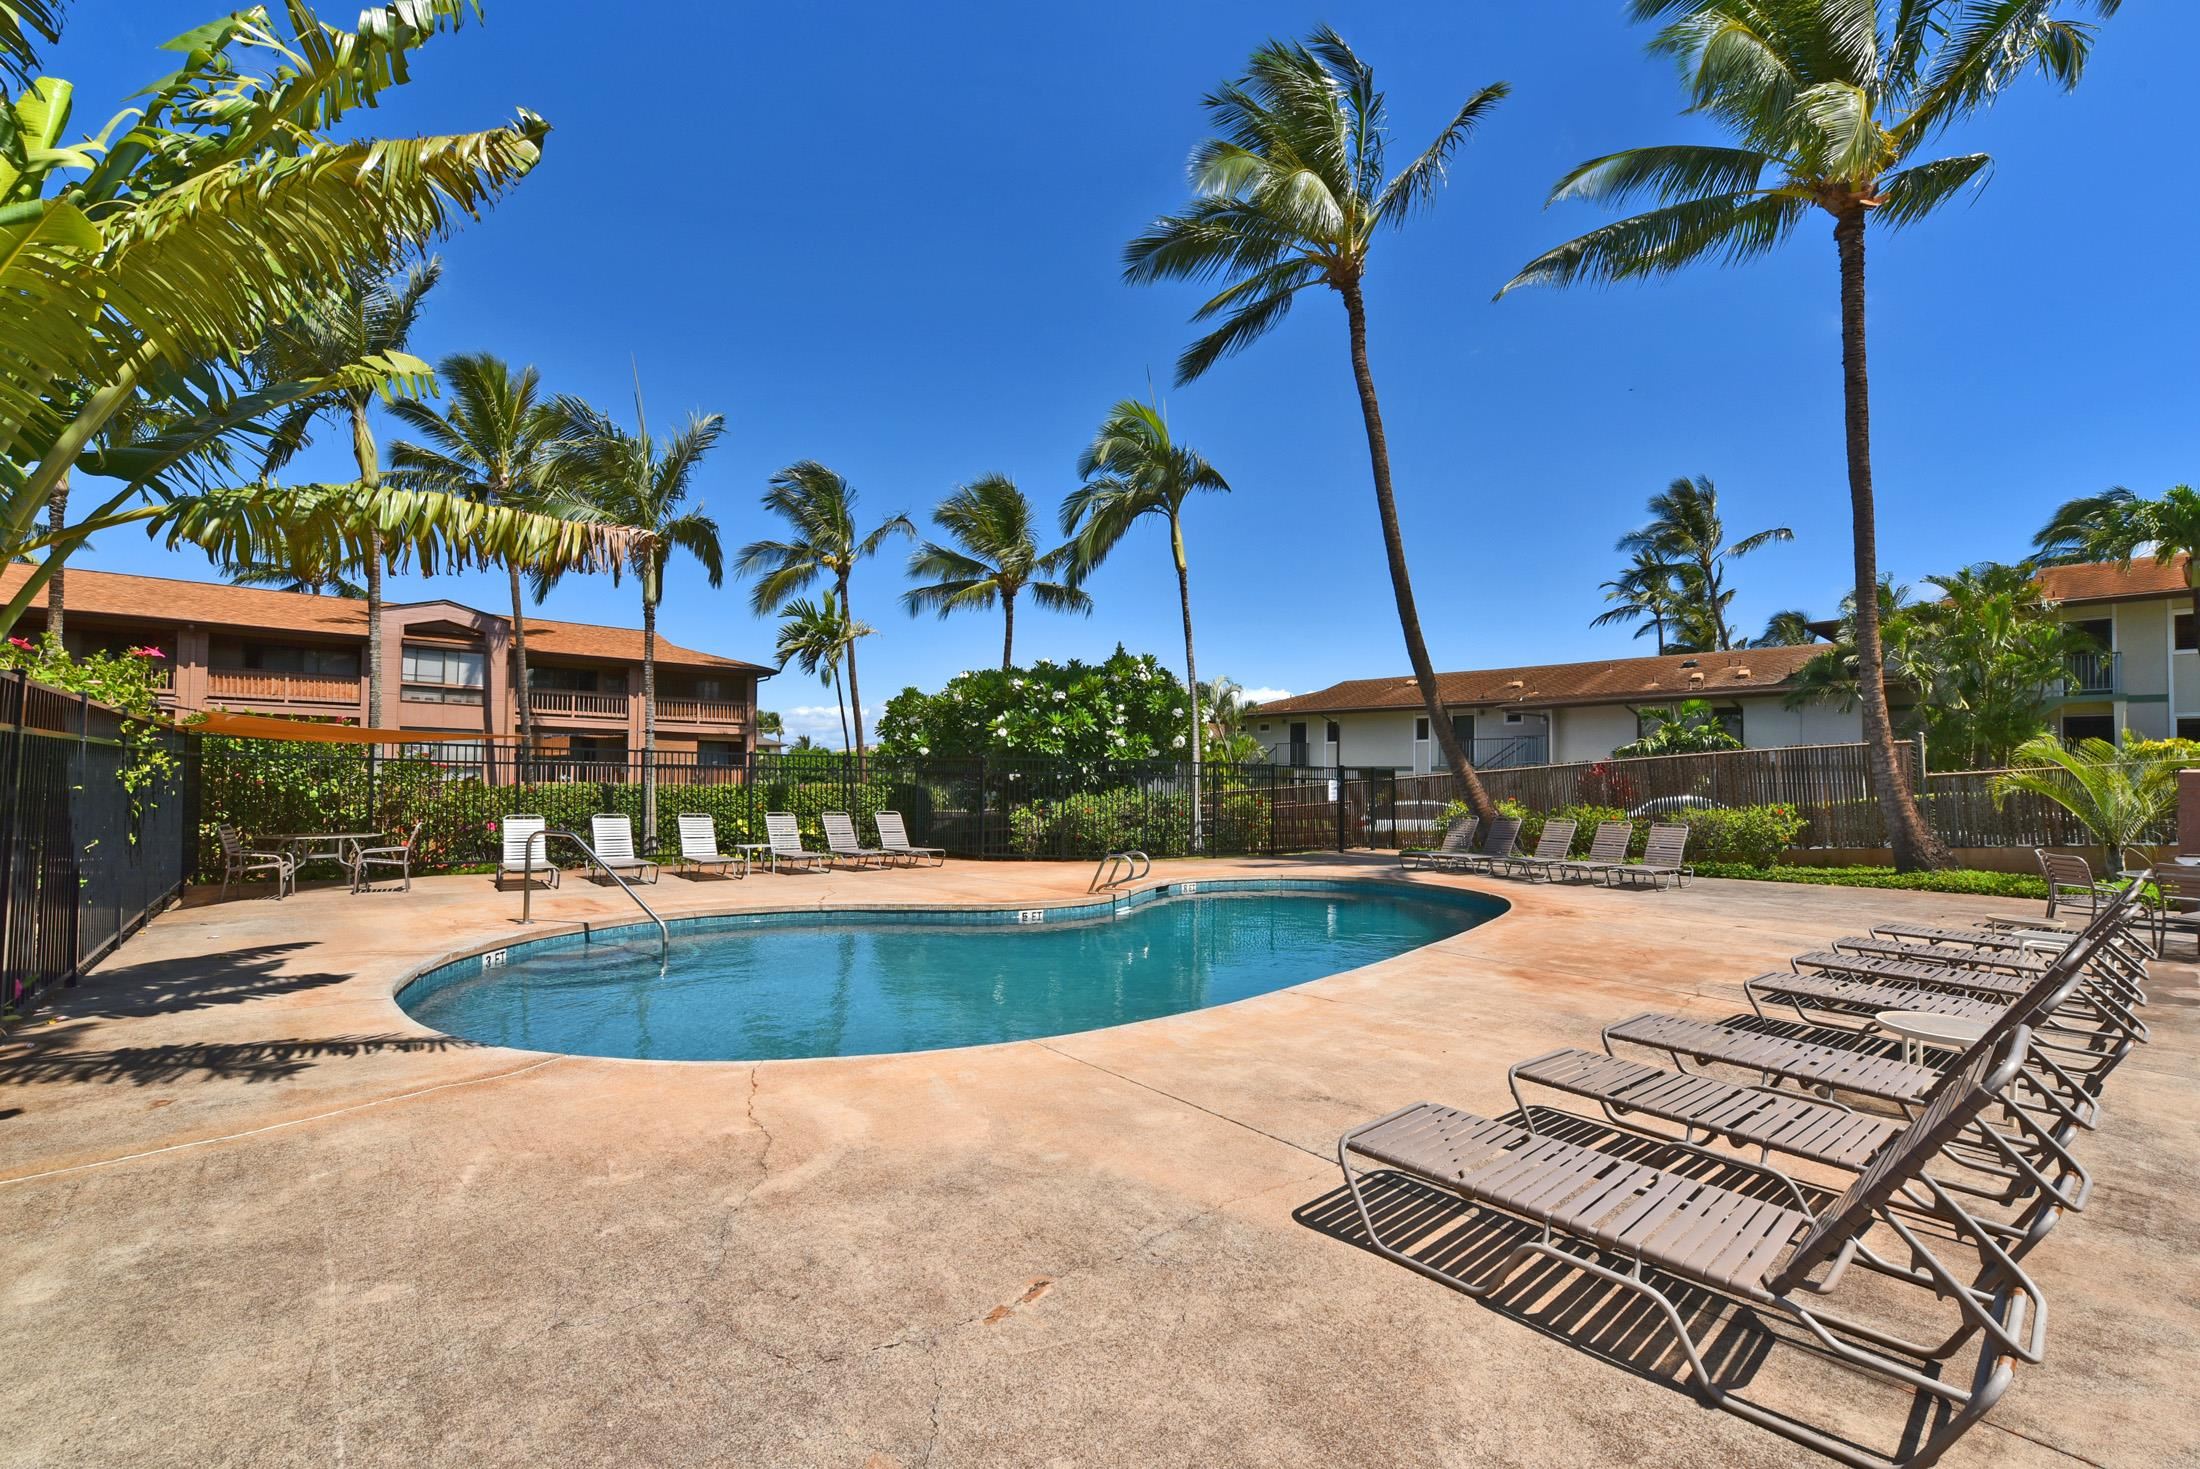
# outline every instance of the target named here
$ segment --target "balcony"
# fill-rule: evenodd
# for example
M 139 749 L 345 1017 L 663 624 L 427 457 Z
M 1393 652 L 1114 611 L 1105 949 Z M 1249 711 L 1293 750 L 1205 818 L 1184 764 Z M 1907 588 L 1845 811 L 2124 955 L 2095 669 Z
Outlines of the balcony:
M 2069 655 L 2066 661 L 2066 672 L 2061 695 L 2064 699 L 2114 698 L 2122 689 L 2120 654 L 2112 652 L 2083 652 Z
M 530 706 L 536 716 L 571 717 L 612 720 L 623 723 L 628 719 L 629 695 L 624 692 L 583 692 L 559 690 L 538 689 L 530 691 Z
M 238 700 L 264 705 L 307 706 L 358 706 L 361 688 L 360 679 L 320 675 L 239 669 L 212 668 L 208 670 L 208 697 L 216 702 Z
M 657 702 L 657 716 L 660 723 L 692 724 L 716 726 L 741 726 L 747 718 L 747 707 L 744 703 L 728 700 L 660 697 Z

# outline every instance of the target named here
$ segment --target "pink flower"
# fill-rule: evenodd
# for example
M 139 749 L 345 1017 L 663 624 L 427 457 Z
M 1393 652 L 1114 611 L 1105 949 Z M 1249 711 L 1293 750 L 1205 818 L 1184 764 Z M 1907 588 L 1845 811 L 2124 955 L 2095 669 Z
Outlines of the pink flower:
M 144 659 L 163 660 L 166 656 L 159 648 L 152 646 L 131 647 L 127 651 L 128 655 Z
M 21 637 L 12 636 L 7 639 L 9 645 L 27 652 L 36 651 L 35 646 L 31 641 Z

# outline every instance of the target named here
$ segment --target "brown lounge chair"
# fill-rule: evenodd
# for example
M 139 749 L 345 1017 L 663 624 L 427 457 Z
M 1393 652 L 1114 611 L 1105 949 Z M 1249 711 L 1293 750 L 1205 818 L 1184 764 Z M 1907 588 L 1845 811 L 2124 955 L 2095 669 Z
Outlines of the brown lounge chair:
M 1489 823 L 1478 847 L 1472 851 L 1444 859 L 1444 865 L 1464 870 L 1477 870 L 1494 873 L 1497 864 L 1514 856 L 1522 820 L 1510 817 L 1499 817 Z
M 1400 866 L 1407 868 L 1441 866 L 1450 860 L 1470 855 L 1481 826 L 1480 817 L 1458 817 L 1451 821 L 1438 845 L 1433 848 L 1409 848 L 1399 852 Z
M 2003 1244 L 1926 1171 L 2020 1072 L 2029 1035 L 2020 1025 L 1993 1047 L 1978 1046 L 1915 1120 L 1887 1139 L 1838 1201 L 1817 1212 L 1794 1183 L 1775 1171 L 1722 1156 L 1728 1166 L 1765 1182 L 1746 1191 L 1431 1103 L 1417 1103 L 1344 1133 L 1336 1148 L 1340 1168 L 1370 1244 L 1388 1258 L 1474 1297 L 1495 1292 L 1523 1262 L 1540 1257 L 1645 1298 L 1682 1350 L 1694 1389 L 1706 1401 L 1851 1465 L 1929 1465 L 2006 1393 L 2017 1362 L 2041 1361 L 2045 1334 L 2045 1298 Z M 1738 1396 L 1712 1379 L 1687 1319 L 1659 1276 L 1795 1319 L 1837 1359 L 1942 1401 L 1947 1414 L 1898 1459 L 1886 1459 Z M 1472 1281 L 1383 1237 L 1363 1191 L 1354 1158 L 1386 1167 L 1528 1225 L 1524 1238 Z M 1953 1303 L 1960 1320 L 1943 1340 L 1919 1344 L 1824 1309 L 1852 1266 L 1919 1286 Z M 1933 1371 L 1975 1335 L 1981 1339 L 1977 1367 L 1969 1373 Z M 1879 1226 L 1894 1235 L 1895 1258 L 1883 1257 L 1864 1241 Z M 1674 1143 L 1680 1154 L 1700 1157 L 1702 1150 Z M 1924 1372 L 1891 1354 L 1923 1360 Z
M 1572 818 L 1547 819 L 1532 853 L 1512 856 L 1503 863 L 1507 871 L 1532 878 L 1538 874 L 1552 878 L 1568 858 L 1578 823 Z
M 1633 830 L 1632 821 L 1600 821 L 1593 836 L 1589 851 L 1583 858 L 1568 860 L 1560 865 L 1559 872 L 1568 877 L 1592 878 L 1604 876 L 1614 869 L 1625 865 Z
M 1653 825 L 1648 832 L 1644 856 L 1640 862 L 1617 864 L 1608 870 L 1614 882 L 1648 882 L 1661 891 L 1670 880 L 1678 888 L 1694 875 L 1693 868 L 1683 861 L 1690 830 L 1686 825 Z

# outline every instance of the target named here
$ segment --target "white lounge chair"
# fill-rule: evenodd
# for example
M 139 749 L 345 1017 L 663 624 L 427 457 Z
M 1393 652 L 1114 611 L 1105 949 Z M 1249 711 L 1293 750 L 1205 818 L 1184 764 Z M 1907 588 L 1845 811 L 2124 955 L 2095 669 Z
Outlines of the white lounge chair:
M 765 817 L 771 867 L 776 873 L 784 863 L 800 869 L 816 868 L 827 863 L 827 856 L 810 850 L 803 846 L 795 816 L 787 812 L 769 812 Z
M 946 854 L 945 848 L 913 845 L 909 842 L 903 815 L 895 810 L 882 810 L 876 813 L 874 820 L 881 849 L 891 856 L 905 858 L 913 864 L 929 859 L 933 865 L 943 865 Z
M 630 817 L 619 814 L 598 814 L 591 818 L 592 844 L 598 858 L 605 868 L 621 876 L 654 883 L 660 876 L 659 864 L 636 854 Z
M 678 816 L 682 872 L 716 870 L 722 875 L 732 875 L 734 868 L 739 867 L 739 876 L 747 876 L 749 863 L 745 852 L 729 855 L 718 850 L 714 819 L 707 814 L 689 813 Z
M 547 830 L 547 820 L 539 815 L 512 815 L 501 821 L 502 856 L 495 882 L 501 891 L 506 875 L 518 874 L 525 882 L 537 874 L 545 875 L 549 886 L 558 886 L 562 872 L 548 859 L 547 839 L 531 843 L 531 839 Z
M 883 849 L 862 846 L 858 837 L 851 816 L 844 812 L 824 812 L 820 818 L 831 858 L 836 863 L 847 861 L 859 866 L 870 865 L 885 865 L 893 859 Z

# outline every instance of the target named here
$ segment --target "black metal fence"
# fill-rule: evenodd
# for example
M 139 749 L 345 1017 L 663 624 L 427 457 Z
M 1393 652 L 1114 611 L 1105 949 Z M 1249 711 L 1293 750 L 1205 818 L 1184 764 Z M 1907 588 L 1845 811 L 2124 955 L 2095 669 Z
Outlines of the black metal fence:
M 187 767 L 153 782 L 134 796 L 120 778 L 126 756 L 120 714 L 83 698 L 31 682 L 18 673 L 0 673 L 0 1009 L 22 1012 L 55 986 L 65 986 L 177 896 L 185 876 L 188 835 L 197 824 Z M 161 736 L 182 768 L 189 762 L 183 736 Z

